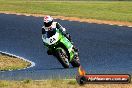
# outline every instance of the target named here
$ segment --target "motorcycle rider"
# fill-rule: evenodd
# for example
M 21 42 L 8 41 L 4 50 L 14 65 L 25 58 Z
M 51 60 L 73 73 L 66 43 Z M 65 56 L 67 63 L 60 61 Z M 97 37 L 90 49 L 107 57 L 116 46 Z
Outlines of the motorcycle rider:
M 44 24 L 42 28 L 42 35 L 46 33 L 46 32 L 49 33 L 50 33 L 54 30 L 56 30 L 56 28 L 59 29 L 66 38 L 73 43 L 71 39 L 71 36 L 67 33 L 65 28 L 61 26 L 58 22 L 54 22 L 52 17 L 50 16 L 45 16 L 43 20 L 44 22 Z M 51 49 L 50 51 L 49 49 L 47 52 L 48 55 L 51 55 L 52 53 Z M 75 51 L 78 51 L 77 47 L 76 49 L 74 45 L 73 47 Z

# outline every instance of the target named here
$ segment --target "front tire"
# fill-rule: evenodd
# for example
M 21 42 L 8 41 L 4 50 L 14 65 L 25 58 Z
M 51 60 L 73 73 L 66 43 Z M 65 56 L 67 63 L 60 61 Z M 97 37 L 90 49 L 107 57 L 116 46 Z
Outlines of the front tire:
M 69 68 L 69 62 L 67 53 L 63 48 L 59 47 L 60 48 L 57 48 L 56 52 L 56 56 L 57 58 L 64 68 Z

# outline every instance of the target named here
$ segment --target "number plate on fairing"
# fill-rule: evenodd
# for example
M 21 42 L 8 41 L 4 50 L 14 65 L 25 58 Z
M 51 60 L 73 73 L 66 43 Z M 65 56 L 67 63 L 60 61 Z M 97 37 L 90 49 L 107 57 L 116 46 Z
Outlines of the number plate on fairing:
M 59 33 L 56 32 L 56 34 L 49 38 L 45 37 L 47 36 L 45 35 L 42 36 L 43 42 L 47 43 L 49 45 L 55 44 L 59 39 Z

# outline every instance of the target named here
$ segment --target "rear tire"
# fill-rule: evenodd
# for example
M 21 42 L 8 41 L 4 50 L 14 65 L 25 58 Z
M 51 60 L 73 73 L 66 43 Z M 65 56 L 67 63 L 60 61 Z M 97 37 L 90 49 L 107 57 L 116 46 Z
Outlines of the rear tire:
M 69 63 L 68 56 L 66 52 L 63 48 L 59 47 L 60 48 L 57 48 L 56 52 L 56 56 L 57 58 L 64 68 L 69 68 Z
M 71 63 L 72 66 L 75 67 L 79 67 L 80 65 L 80 60 L 78 55 L 76 55 Z

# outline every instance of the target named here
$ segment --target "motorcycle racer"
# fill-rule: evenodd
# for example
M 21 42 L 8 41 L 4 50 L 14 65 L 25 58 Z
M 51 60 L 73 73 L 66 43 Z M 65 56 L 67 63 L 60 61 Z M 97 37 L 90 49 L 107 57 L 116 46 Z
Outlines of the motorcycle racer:
M 47 32 L 54 31 L 52 30 L 56 28 L 59 29 L 62 33 L 65 37 L 67 37 L 71 42 L 71 38 L 69 34 L 67 32 L 66 34 L 66 29 L 59 24 L 58 22 L 54 22 L 52 17 L 50 16 L 45 16 L 43 22 L 44 20 L 44 26 L 42 28 L 42 34 L 45 34 Z
M 54 22 L 52 17 L 50 16 L 45 16 L 43 20 L 44 22 L 44 24 L 42 28 L 42 35 L 48 33 L 50 37 L 50 33 L 51 35 L 53 31 L 57 29 L 56 28 L 60 30 L 65 37 L 70 41 L 72 42 L 71 37 L 66 31 L 67 30 L 58 23 L 59 22 Z M 52 51 L 49 49 L 47 52 L 48 55 L 52 55 Z M 74 47 L 75 51 L 79 51 L 77 50 L 79 49 L 75 48 L 75 45 Z

